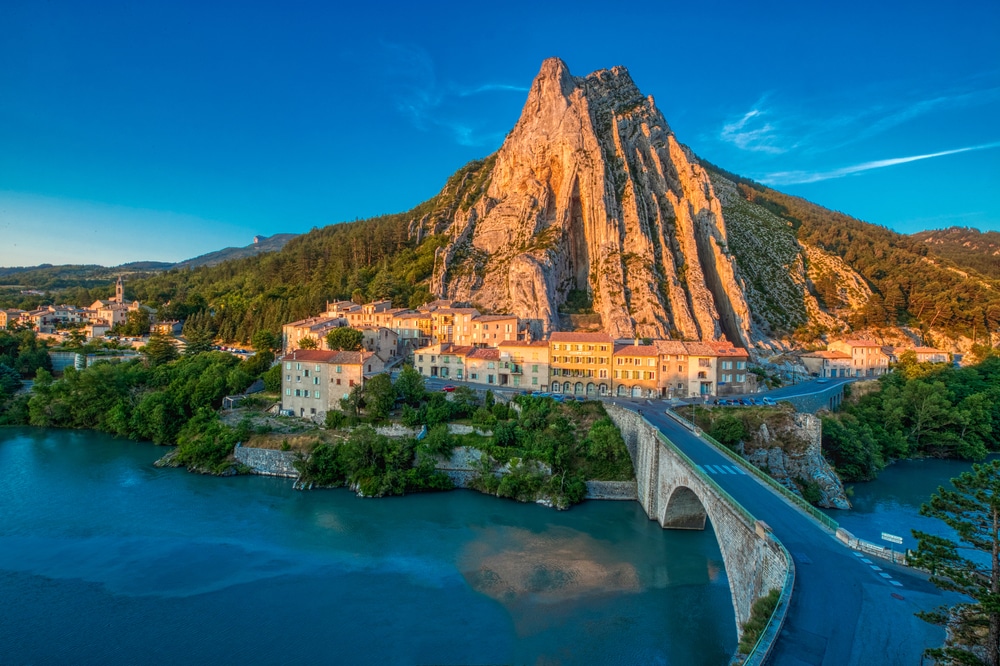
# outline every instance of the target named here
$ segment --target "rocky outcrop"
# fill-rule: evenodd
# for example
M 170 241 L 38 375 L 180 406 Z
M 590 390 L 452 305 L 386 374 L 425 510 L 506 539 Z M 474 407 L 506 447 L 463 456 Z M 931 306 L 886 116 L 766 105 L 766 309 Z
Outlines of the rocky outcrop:
M 738 270 L 729 249 L 721 205 L 705 171 L 678 141 L 651 98 L 642 96 L 624 67 L 602 70 L 583 78 L 573 77 L 561 59 L 546 59 L 531 88 L 520 119 L 497 154 L 486 192 L 469 211 L 456 215 L 449 230 L 452 241 L 438 252 L 432 288 L 438 296 L 476 303 L 487 309 L 511 312 L 538 323 L 539 333 L 556 328 L 558 307 L 572 290 L 588 292 L 607 332 L 614 337 L 675 337 L 750 341 L 751 319 Z
M 801 495 L 805 487 L 811 487 L 819 492 L 818 505 L 825 508 L 849 509 L 850 505 L 841 481 L 821 453 L 822 424 L 819 418 L 811 414 L 782 412 L 761 423 L 755 432 L 750 433 L 744 442 L 744 454 L 747 460 L 793 491 Z

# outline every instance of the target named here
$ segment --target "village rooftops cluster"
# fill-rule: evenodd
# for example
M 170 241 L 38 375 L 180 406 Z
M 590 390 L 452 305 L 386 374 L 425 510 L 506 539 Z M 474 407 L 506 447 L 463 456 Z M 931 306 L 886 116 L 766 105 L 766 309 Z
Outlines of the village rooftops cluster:
M 9 324 L 16 322 L 30 326 L 39 334 L 53 334 L 61 326 L 84 324 L 88 338 L 95 338 L 103 336 L 115 326 L 126 322 L 130 312 L 143 312 L 151 321 L 155 321 L 155 310 L 142 305 L 138 301 L 126 302 L 124 296 L 124 280 L 120 276 L 116 283 L 116 296 L 111 299 L 99 299 L 86 308 L 69 305 L 49 305 L 29 311 L 15 310 L 0 310 L 0 328 L 6 328 Z
M 896 363 L 905 352 L 914 352 L 917 362 L 946 363 L 950 361 L 948 352 L 925 346 L 907 347 L 886 346 L 873 340 L 855 339 L 830 342 L 825 350 L 798 353 L 798 357 L 809 373 L 823 378 L 868 377 L 878 377 L 888 372 L 890 363 Z
M 441 342 L 414 351 L 414 366 L 423 376 L 482 384 L 486 386 L 533 390 L 578 396 L 683 397 L 753 392 L 757 378 L 747 371 L 749 356 L 746 351 L 727 342 L 692 342 L 667 340 L 637 341 L 613 340 L 605 333 L 552 332 L 546 341 L 502 341 L 495 350 Z

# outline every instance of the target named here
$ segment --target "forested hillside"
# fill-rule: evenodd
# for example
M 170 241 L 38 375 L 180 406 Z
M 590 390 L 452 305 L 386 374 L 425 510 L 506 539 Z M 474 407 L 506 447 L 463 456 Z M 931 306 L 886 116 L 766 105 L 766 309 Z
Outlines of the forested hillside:
M 994 231 L 982 232 L 976 228 L 952 227 L 946 229 L 918 232 L 910 237 L 925 244 L 931 254 L 950 260 L 961 266 L 971 268 L 992 279 L 1000 279 L 1000 232 Z
M 850 325 L 855 328 L 907 325 L 926 330 L 934 328 L 952 335 L 981 336 L 986 332 L 1000 330 L 1000 281 L 977 274 L 957 252 L 950 260 L 936 256 L 928 245 L 916 239 L 817 205 L 800 198 L 784 194 L 706 163 L 706 168 L 737 184 L 739 193 L 745 200 L 770 212 L 787 221 L 800 243 L 817 247 L 841 258 L 867 281 L 874 293 L 865 307 L 850 317 Z M 820 289 L 814 295 L 824 299 Z
M 408 212 L 377 217 L 361 221 L 331 225 L 292 239 L 282 251 L 192 270 L 174 269 L 131 284 L 128 289 L 144 303 L 163 304 L 161 317 L 182 318 L 201 310 L 209 311 L 216 334 L 223 339 L 247 342 L 257 330 L 278 331 L 283 323 L 317 314 L 329 299 L 391 299 L 397 307 L 414 307 L 432 299 L 427 283 L 434 266 L 434 251 L 445 244 L 445 238 L 432 233 L 419 240 L 410 232 L 411 222 L 424 220 L 421 226 L 433 233 L 440 221 L 451 218 L 458 207 L 467 208 L 484 192 L 492 163 L 491 159 L 469 163 L 450 178 L 441 193 Z

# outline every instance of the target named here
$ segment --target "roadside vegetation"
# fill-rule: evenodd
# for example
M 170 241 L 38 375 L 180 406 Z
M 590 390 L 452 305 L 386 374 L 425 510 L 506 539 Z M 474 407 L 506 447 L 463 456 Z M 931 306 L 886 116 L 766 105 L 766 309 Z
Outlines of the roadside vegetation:
M 990 452 L 1000 450 L 1000 357 L 990 356 L 976 365 L 960 368 L 939 364 L 919 363 L 905 355 L 894 371 L 870 383 L 850 385 L 848 391 L 853 394 L 844 403 L 841 412 L 823 415 L 823 452 L 844 481 L 862 481 L 874 479 L 891 460 L 919 457 L 954 458 L 980 460 Z

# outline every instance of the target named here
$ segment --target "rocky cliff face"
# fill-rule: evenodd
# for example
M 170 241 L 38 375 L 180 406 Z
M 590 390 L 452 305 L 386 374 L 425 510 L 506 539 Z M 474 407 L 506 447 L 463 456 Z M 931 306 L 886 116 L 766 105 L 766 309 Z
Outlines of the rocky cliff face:
M 721 205 L 706 172 L 678 141 L 650 97 L 643 97 L 623 67 L 598 71 L 584 78 L 573 77 L 560 59 L 546 59 L 531 88 L 521 118 L 497 154 L 486 192 L 470 209 L 457 211 L 447 231 L 451 242 L 438 253 L 431 289 L 439 296 L 476 303 L 487 309 L 509 311 L 534 322 L 539 334 L 556 327 L 558 307 L 573 290 L 589 293 L 606 331 L 616 338 L 636 336 L 717 339 L 724 335 L 736 342 L 749 343 L 755 336 L 741 278 L 729 249 Z
M 773 478 L 798 494 L 803 494 L 803 487 L 811 484 L 819 493 L 819 506 L 826 508 L 850 509 L 850 505 L 841 481 L 822 455 L 821 450 L 822 425 L 820 419 L 813 414 L 783 413 L 761 423 L 755 432 L 750 433 L 744 442 L 744 456 L 759 468 L 768 472 Z

